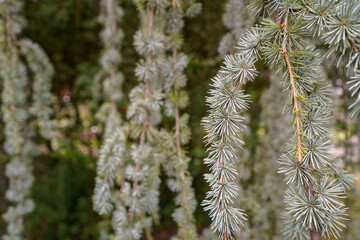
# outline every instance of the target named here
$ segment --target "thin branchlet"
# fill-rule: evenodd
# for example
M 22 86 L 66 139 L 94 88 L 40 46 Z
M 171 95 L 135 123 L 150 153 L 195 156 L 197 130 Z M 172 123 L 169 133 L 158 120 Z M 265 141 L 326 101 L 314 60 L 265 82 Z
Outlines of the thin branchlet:
M 295 120 L 296 129 L 295 134 L 297 137 L 297 160 L 301 165 L 302 163 L 302 139 L 303 135 L 302 131 L 301 110 L 300 102 L 299 101 L 296 87 L 295 86 L 295 78 L 293 72 L 293 68 L 292 66 L 288 55 L 289 53 L 287 49 L 287 40 L 288 18 L 288 12 L 287 10 L 284 17 L 284 21 L 281 25 L 282 30 L 283 28 L 283 40 L 281 48 L 281 50 L 285 60 L 290 80 L 292 96 L 293 100 L 293 107 L 294 105 L 293 113 L 295 116 Z
M 187 66 L 188 60 L 185 54 L 180 52 L 181 44 L 178 39 L 184 26 L 184 17 L 190 17 L 186 13 L 190 9 L 199 8 L 199 4 L 194 0 L 180 1 L 172 0 L 168 11 L 169 15 L 166 26 L 167 32 L 169 36 L 173 41 L 169 41 L 169 54 L 167 63 L 164 63 L 162 71 L 165 78 L 164 85 L 164 91 L 166 94 L 165 105 L 166 114 L 174 117 L 175 123 L 174 129 L 170 131 L 161 130 L 161 134 L 162 148 L 165 149 L 165 159 L 170 159 L 164 162 L 164 167 L 169 178 L 168 183 L 170 190 L 177 193 L 175 200 L 177 207 L 171 215 L 178 226 L 177 234 L 172 239 L 180 239 L 189 240 L 198 238 L 195 225 L 194 213 L 196 206 L 195 194 L 193 188 L 191 187 L 192 179 L 188 172 L 188 164 L 190 160 L 182 146 L 188 143 L 190 134 L 189 128 L 187 125 L 189 115 L 185 113 L 181 114 L 180 111 L 186 107 L 188 98 L 186 92 L 181 88 L 185 87 L 187 79 L 183 72 Z
M 129 153 L 130 161 L 125 167 L 125 178 L 121 188 L 121 194 L 122 204 L 116 207 L 116 220 L 119 224 L 116 230 L 116 235 L 117 239 L 140 239 L 144 232 L 147 239 L 152 239 L 151 232 L 151 228 L 153 220 L 157 220 L 157 214 L 159 202 L 159 196 L 161 152 L 158 148 L 160 136 L 157 126 L 161 118 L 160 112 L 163 98 L 163 94 L 161 89 L 162 81 L 160 69 L 161 60 L 164 56 L 166 39 L 164 35 L 164 16 L 166 4 L 166 0 L 161 0 L 145 2 L 146 1 L 135 0 L 134 2 L 138 9 L 140 18 L 140 28 L 136 33 L 134 37 L 134 45 L 141 58 L 138 63 L 135 70 L 135 75 L 139 80 L 140 84 L 131 90 L 129 95 L 130 101 L 127 111 L 127 117 L 131 131 L 130 136 L 133 140 Z

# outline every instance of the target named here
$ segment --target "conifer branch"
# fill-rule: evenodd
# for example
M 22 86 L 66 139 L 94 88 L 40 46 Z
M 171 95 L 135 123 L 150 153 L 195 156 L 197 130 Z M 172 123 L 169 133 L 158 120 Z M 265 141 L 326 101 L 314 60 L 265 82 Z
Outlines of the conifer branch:
M 238 188 L 234 182 L 237 174 L 235 165 L 238 161 L 235 148 L 242 146 L 241 134 L 244 129 L 243 118 L 239 114 L 248 108 L 248 95 L 245 95 L 241 88 L 243 84 L 254 79 L 257 73 L 254 67 L 255 60 L 251 57 L 241 52 L 234 55 L 225 56 L 224 65 L 216 76 L 212 80 L 212 88 L 209 92 L 210 96 L 206 99 L 210 108 L 208 116 L 202 120 L 206 132 L 205 141 L 207 145 L 210 145 L 208 149 L 208 156 L 204 161 L 205 164 L 210 166 L 211 174 L 205 174 L 205 180 L 209 183 L 211 190 L 207 193 L 206 198 L 202 204 L 205 210 L 210 212 L 209 214 L 212 221 L 211 229 L 218 234 L 219 238 L 224 240 L 231 239 L 240 232 L 240 227 L 246 219 L 243 210 L 237 208 L 233 206 L 235 200 L 238 194 Z
M 14 149 L 6 151 L 12 158 L 11 162 L 6 167 L 6 174 L 9 178 L 9 190 L 5 193 L 8 200 L 15 203 L 15 207 L 9 207 L 7 212 L 3 216 L 8 225 L 7 230 L 7 234 L 2 237 L 5 239 L 9 239 L 22 238 L 23 225 L 24 221 L 24 213 L 20 210 L 25 208 L 25 200 L 29 201 L 30 205 L 34 204 L 25 198 L 27 197 L 29 190 L 24 184 L 26 181 L 30 181 L 30 186 L 32 181 L 30 178 L 26 179 L 26 172 L 31 170 L 24 160 L 21 151 L 21 146 L 24 140 L 23 131 L 23 124 L 26 124 L 27 119 L 17 122 L 10 123 L 13 120 L 17 120 L 17 115 L 25 106 L 25 101 L 14 101 L 16 91 L 23 92 L 26 90 L 18 86 L 19 89 L 13 89 L 17 87 L 15 82 L 11 84 L 12 78 L 17 78 L 19 74 L 18 54 L 18 50 L 16 46 L 17 39 L 11 27 L 12 23 L 12 17 L 9 9 L 5 8 L 6 22 L 5 20 L 6 31 L 3 32 L 6 37 L 7 45 L 10 50 L 10 65 L 1 67 L 8 68 L 2 73 L 2 77 L 10 83 L 4 83 L 3 98 L 5 98 L 5 91 L 8 91 L 13 94 L 12 99 L 4 99 L 4 103 L 9 105 L 8 110 L 6 105 L 3 107 L 4 121 L 6 121 L 5 130 L 6 142 L 11 136 L 6 136 L 6 128 L 12 124 L 16 124 L 15 126 L 18 136 L 12 136 L 15 138 L 19 138 L 20 142 L 16 139 L 8 144 L 14 146 L 7 146 Z M 6 111 L 10 112 L 11 117 L 8 120 L 6 116 Z M 7 53 L 3 53 L 2 57 L 7 57 Z M 32 205 L 29 210 L 31 213 L 33 207 Z M 6 47 L 1 50 L 6 52 Z M 15 168 L 22 168 L 21 170 Z
M 163 85 L 166 96 L 165 101 L 165 113 L 174 119 L 174 127 L 169 131 L 162 128 L 161 135 L 161 145 L 160 149 L 164 149 L 164 160 L 163 165 L 168 178 L 168 186 L 171 191 L 177 193 L 174 200 L 177 207 L 173 212 L 172 216 L 178 227 L 177 234 L 171 238 L 177 240 L 183 239 L 189 240 L 198 238 L 195 225 L 194 213 L 196 206 L 194 190 L 191 185 L 193 180 L 188 172 L 188 165 L 191 160 L 186 154 L 182 147 L 189 142 L 190 136 L 190 130 L 187 125 L 189 115 L 185 113 L 181 114 L 181 110 L 187 106 L 188 102 L 188 97 L 184 89 L 187 80 L 184 71 L 188 63 L 187 56 L 180 51 L 182 44 L 181 37 L 181 33 L 184 26 L 184 18 L 195 15 L 200 9 L 199 4 L 193 0 L 172 0 L 168 10 L 168 15 L 166 32 L 170 40 L 168 43 L 169 54 L 167 60 L 162 69 L 165 80 Z M 192 12 L 191 16 L 188 13 Z
M 283 2 L 275 1 L 269 4 L 264 1 L 258 1 L 252 5 L 254 12 L 267 14 L 261 25 L 246 32 L 244 37 L 240 39 L 239 48 L 245 57 L 257 59 L 263 56 L 267 64 L 274 70 L 283 74 L 289 93 L 289 100 L 295 127 L 295 146 L 290 146 L 280 158 L 280 172 L 285 174 L 287 183 L 292 185 L 286 192 L 287 213 L 289 217 L 285 229 L 286 236 L 292 239 L 318 239 L 322 237 L 339 236 L 339 229 L 345 226 L 340 222 L 346 216 L 344 205 L 339 199 L 343 195 L 333 194 L 324 194 L 321 189 L 325 186 L 336 191 L 345 191 L 340 181 L 335 179 L 335 174 L 338 170 L 333 164 L 333 157 L 328 152 L 330 141 L 328 135 L 330 131 L 326 126 L 329 113 L 328 87 L 324 84 L 319 62 L 319 53 L 302 38 L 310 35 L 307 28 L 312 28 L 302 23 L 304 14 L 302 2 L 294 1 Z M 235 61 L 229 61 L 233 71 L 241 68 L 242 64 Z M 282 23 L 274 22 L 270 17 L 274 18 L 274 14 L 276 19 L 283 19 Z M 336 202 L 336 206 L 330 206 L 328 202 Z M 229 74 L 231 70 L 225 70 L 224 73 Z
M 121 56 L 119 52 L 122 41 L 122 32 L 119 26 L 123 13 L 123 11 L 119 4 L 118 0 L 99 0 L 100 8 L 99 21 L 103 29 L 99 32 L 103 47 L 100 58 L 101 67 L 95 79 L 101 87 L 105 98 L 96 116 L 104 125 L 103 142 L 100 148 L 99 157 L 97 163 L 95 185 L 93 199 L 93 209 L 100 215 L 112 215 L 113 219 L 117 219 L 119 206 L 123 204 L 123 200 L 118 196 L 121 195 L 118 187 L 123 185 L 125 181 L 125 166 L 127 162 L 127 139 L 129 130 L 127 124 L 123 123 L 118 108 L 118 104 L 122 97 L 122 89 L 123 75 L 118 70 L 121 60 Z M 118 229 L 122 227 L 122 224 L 115 220 L 112 223 L 112 227 L 115 233 L 115 237 L 111 232 L 102 231 L 102 235 L 106 237 L 117 239 Z M 104 225 L 110 225 L 110 221 L 105 218 L 102 223 Z
M 142 124 L 142 128 L 140 137 L 139 142 L 139 147 L 141 148 L 145 145 L 146 131 L 149 125 L 148 120 L 148 114 L 149 113 L 145 114 L 145 118 Z M 154 1 L 151 6 L 150 15 L 149 13 L 148 31 L 148 35 L 151 36 L 153 31 L 153 25 L 155 10 L 156 6 Z M 150 80 L 148 76 L 146 79 L 145 77 L 145 90 L 144 101 L 146 102 L 148 99 L 150 95 Z M 129 224 L 131 228 L 133 225 L 134 209 L 135 205 L 133 204 L 130 208 L 128 215 L 129 215 Z M 147 65 L 151 65 L 153 61 L 152 53 L 148 51 L 147 60 Z M 133 195 L 134 193 L 138 187 L 138 181 L 136 178 L 135 180 L 131 191 Z M 140 171 L 141 162 L 139 160 L 136 164 L 135 173 Z
M 163 17 L 166 0 L 154 0 L 148 1 L 138 0 L 134 0 L 140 16 L 140 27 L 134 37 L 134 45 L 138 53 L 142 56 L 137 65 L 135 70 L 135 74 L 140 83 L 130 91 L 129 97 L 130 101 L 127 111 L 127 118 L 129 121 L 130 136 L 134 141 L 131 145 L 129 157 L 131 161 L 124 167 L 126 181 L 122 184 L 121 193 L 122 204 L 117 207 L 116 211 L 117 227 L 115 230 L 117 238 L 129 240 L 140 239 L 145 231 L 146 239 L 152 239 L 151 230 L 152 222 L 157 219 L 158 204 L 159 202 L 160 168 L 161 158 L 159 153 L 158 144 L 160 138 L 157 126 L 160 119 L 160 107 L 162 104 L 163 95 L 160 87 L 162 83 L 160 75 L 160 59 L 162 59 L 165 49 L 165 37 L 163 33 Z
M 295 80 L 293 72 L 293 68 L 290 61 L 288 54 L 287 46 L 287 39 L 288 17 L 288 10 L 287 10 L 284 17 L 284 21 L 281 26 L 282 30 L 283 28 L 283 33 L 282 52 L 287 66 L 287 70 L 289 74 L 290 81 L 292 92 L 293 102 L 294 108 L 293 112 L 295 115 L 296 130 L 295 134 L 297 137 L 297 160 L 301 165 L 302 163 L 302 138 L 303 132 L 302 134 L 301 114 L 300 116 L 301 110 L 300 105 L 295 84 Z
M 8 201 L 12 203 L 2 217 L 8 225 L 3 239 L 23 239 L 24 231 L 23 227 L 26 215 L 33 211 L 34 207 L 34 203 L 30 198 L 30 192 L 34 179 L 32 173 L 32 158 L 41 154 L 38 145 L 33 141 L 38 129 L 45 138 L 51 135 L 49 125 L 51 112 L 50 107 L 50 80 L 53 74 L 52 67 L 48 58 L 40 46 L 27 39 L 17 39 L 25 24 L 21 17 L 24 1 L 6 1 L 2 2 L 0 10 L 0 75 L 3 81 L 2 100 L 2 114 L 4 125 L 4 151 L 10 156 L 10 161 L 6 166 L 5 174 L 9 179 L 9 187 L 6 192 L 5 196 Z

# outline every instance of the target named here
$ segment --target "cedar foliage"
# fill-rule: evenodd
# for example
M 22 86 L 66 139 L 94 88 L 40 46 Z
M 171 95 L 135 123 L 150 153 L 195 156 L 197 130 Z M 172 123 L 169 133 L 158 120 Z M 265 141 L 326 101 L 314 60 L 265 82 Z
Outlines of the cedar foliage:
M 46 139 L 54 138 L 57 134 L 55 121 L 51 120 L 52 111 L 51 106 L 51 79 L 53 75 L 53 68 L 46 54 L 39 45 L 22 36 L 22 30 L 26 24 L 25 19 L 21 15 L 24 3 L 23 1 L 2 1 L 2 6 L 0 9 L 0 33 L 1 37 L 0 42 L 0 75 L 3 81 L 2 98 L 2 119 L 5 125 L 4 130 L 5 139 L 4 146 L 4 150 L 11 160 L 6 166 L 5 173 L 9 180 L 9 186 L 5 195 L 7 200 L 11 203 L 8 207 L 7 211 L 3 214 L 3 218 L 7 225 L 7 229 L 3 239 L 22 239 L 25 218 L 34 208 L 34 203 L 30 197 L 30 193 L 34 178 L 32 172 L 32 162 L 41 154 L 39 145 L 35 142 L 35 138 L 39 135 Z
M 311 38 L 317 29 L 320 33 L 325 28 L 320 21 L 305 22 L 314 15 L 308 9 L 319 7 L 323 2 L 281 1 L 254 1 L 248 7 L 250 13 L 265 16 L 260 24 L 248 30 L 240 40 L 237 53 L 225 56 L 224 65 L 214 79 L 207 101 L 210 107 L 209 116 L 203 120 L 207 134 L 205 139 L 209 146 L 209 157 L 205 159 L 204 163 L 211 166 L 211 173 L 204 176 L 211 188 L 203 204 L 210 213 L 213 231 L 218 233 L 220 239 L 232 239 L 240 231 L 239 226 L 245 218 L 242 211 L 233 207 L 237 191 L 234 179 L 237 174 L 234 167 L 237 157 L 234 153 L 233 146 L 241 146 L 242 142 L 239 137 L 244 128 L 239 112 L 247 108 L 247 97 L 239 88 L 248 81 L 254 79 L 256 72 L 254 65 L 256 60 L 263 59 L 268 66 L 284 78 L 284 89 L 289 95 L 285 106 L 293 117 L 294 137 L 280 159 L 280 173 L 284 173 L 288 188 L 285 192 L 286 213 L 287 221 L 284 234 L 291 239 L 320 239 L 324 237 L 338 237 L 341 229 L 345 227 L 344 222 L 346 208 L 342 200 L 351 180 L 351 176 L 339 169 L 335 163 L 335 159 L 329 152 L 331 144 L 328 122 L 330 114 L 329 86 L 325 83 L 324 76 L 320 63 L 320 53 L 311 43 Z M 325 42 L 331 44 L 343 36 L 341 31 L 330 31 L 325 34 Z M 341 1 L 337 9 L 344 11 L 350 9 L 353 2 Z M 329 50 L 336 51 L 345 47 L 340 43 Z

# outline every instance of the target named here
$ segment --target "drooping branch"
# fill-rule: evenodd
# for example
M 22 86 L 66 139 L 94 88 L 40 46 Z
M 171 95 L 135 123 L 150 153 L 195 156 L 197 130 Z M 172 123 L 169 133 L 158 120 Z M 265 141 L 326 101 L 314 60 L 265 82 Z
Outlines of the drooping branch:
M 34 210 L 34 204 L 30 196 L 31 189 L 34 179 L 32 173 L 32 158 L 41 154 L 39 148 L 33 137 L 38 135 L 38 129 L 41 137 L 53 136 L 49 125 L 51 112 L 50 105 L 50 80 L 53 74 L 51 63 L 45 53 L 40 46 L 28 39 L 18 38 L 25 24 L 21 15 L 24 3 L 23 1 L 6 1 L 2 2 L 0 9 L 0 60 L 1 64 L 0 75 L 3 81 L 2 100 L 2 116 L 4 124 L 4 150 L 9 157 L 10 161 L 6 166 L 5 174 L 9 179 L 9 187 L 6 192 L 5 197 L 11 203 L 8 208 L 3 217 L 8 226 L 3 239 L 23 239 L 23 236 L 25 216 Z
M 281 48 L 286 64 L 290 80 L 292 94 L 294 109 L 293 108 L 293 113 L 295 116 L 296 131 L 295 134 L 297 137 L 297 160 L 301 165 L 302 163 L 302 139 L 303 133 L 302 131 L 301 108 L 297 92 L 295 85 L 295 78 L 293 72 L 293 68 L 292 66 L 288 55 L 289 53 L 287 49 L 287 39 L 288 17 L 288 12 L 287 10 L 284 17 L 284 21 L 281 26 L 283 30 L 283 37 L 282 48 Z
M 192 187 L 192 179 L 188 171 L 188 165 L 191 160 L 187 155 L 183 148 L 190 140 L 190 130 L 188 126 L 188 121 L 189 115 L 185 113 L 181 113 L 188 103 L 188 97 L 185 89 L 187 78 L 184 71 L 188 63 L 188 59 L 186 55 L 181 52 L 182 42 L 177 40 L 181 36 L 184 25 L 184 17 L 192 17 L 186 13 L 193 12 L 193 15 L 200 10 L 200 4 L 193 0 L 186 0 L 182 1 L 176 0 L 172 0 L 168 10 L 168 15 L 166 31 L 170 40 L 168 43 L 169 53 L 167 59 L 167 63 L 163 66 L 164 78 L 164 83 L 163 88 L 166 95 L 165 102 L 165 113 L 174 119 L 174 127 L 171 129 L 162 129 L 161 134 L 162 150 L 166 159 L 163 164 L 166 173 L 168 177 L 168 188 L 177 195 L 174 200 L 176 208 L 172 214 L 173 219 L 177 223 L 178 229 L 174 238 L 188 240 L 197 239 L 197 235 L 194 216 L 196 205 L 194 190 Z
M 146 109 L 145 119 L 143 120 L 141 133 L 139 141 L 139 147 L 141 148 L 144 146 L 146 138 L 146 132 L 149 125 L 148 118 L 149 118 L 149 114 L 147 110 Z M 155 11 L 156 7 L 155 3 L 156 2 L 152 3 L 151 8 L 149 15 L 148 26 L 148 35 L 151 36 L 153 32 L 153 24 Z M 145 87 L 144 102 L 148 101 L 148 100 L 150 96 L 150 81 L 149 77 L 145 77 Z M 135 205 L 132 205 L 130 208 L 128 215 L 129 215 L 129 225 L 131 226 L 133 225 L 134 209 Z M 150 65 L 153 63 L 153 57 L 151 52 L 147 52 L 147 64 Z M 137 190 L 138 186 L 138 179 L 135 179 L 131 191 L 133 195 L 136 190 Z M 136 164 L 135 172 L 139 172 L 140 170 L 141 163 L 139 160 Z
M 121 42 L 122 35 L 119 27 L 119 22 L 122 16 L 122 9 L 120 8 L 117 0 L 100 0 L 100 11 L 99 20 L 102 26 L 102 30 L 99 35 L 102 41 L 103 49 L 100 58 L 101 68 L 95 79 L 103 86 L 103 91 L 105 98 L 97 117 L 103 121 L 104 125 L 104 140 L 100 150 L 99 158 L 97 164 L 97 175 L 93 198 L 94 210 L 101 215 L 112 213 L 113 207 L 117 202 L 114 198 L 114 183 L 116 178 L 120 179 L 124 175 L 123 171 L 119 171 L 124 162 L 124 157 L 126 137 L 125 129 L 121 123 L 121 118 L 117 108 L 117 105 L 122 96 L 121 86 L 123 81 L 123 76 L 118 70 L 120 59 L 119 49 Z
M 140 29 L 135 33 L 134 40 L 134 46 L 136 50 L 141 57 L 138 62 L 135 69 L 135 74 L 140 83 L 130 91 L 129 95 L 130 103 L 127 109 L 127 116 L 129 128 L 129 141 L 132 141 L 129 151 L 129 162 L 124 167 L 125 178 L 121 188 L 120 198 L 122 199 L 122 203 L 117 206 L 116 215 L 119 221 L 115 230 L 117 237 L 123 239 L 140 239 L 145 231 L 147 239 L 152 239 L 151 232 L 151 228 L 153 221 L 157 219 L 157 214 L 159 206 L 160 167 L 161 159 L 158 147 L 160 138 L 159 130 L 157 126 L 161 118 L 160 113 L 163 97 L 161 86 L 162 82 L 159 60 L 163 58 L 165 51 L 164 21 L 165 5 L 160 1 L 151 1 L 147 3 L 141 1 L 133 0 L 139 12 L 140 22 Z

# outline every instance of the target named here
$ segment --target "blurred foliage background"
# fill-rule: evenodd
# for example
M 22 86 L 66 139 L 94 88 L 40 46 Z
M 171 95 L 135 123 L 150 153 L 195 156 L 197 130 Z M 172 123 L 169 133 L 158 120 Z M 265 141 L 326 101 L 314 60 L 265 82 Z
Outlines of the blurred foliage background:
M 98 35 L 100 28 L 97 21 L 99 7 L 97 0 L 27 0 L 24 14 L 28 22 L 24 34 L 42 46 L 50 57 L 56 71 L 52 84 L 53 101 L 57 118 L 61 129 L 61 137 L 43 145 L 43 156 L 35 160 L 34 170 L 35 180 L 32 195 L 36 205 L 35 211 L 26 218 L 26 237 L 30 240 L 65 240 L 70 239 L 83 240 L 98 239 L 100 217 L 93 212 L 91 198 L 93 193 L 96 161 L 102 137 L 101 127 L 94 116 L 98 109 L 102 98 L 94 83 L 94 78 L 100 67 L 98 60 L 101 47 Z M 197 201 L 201 202 L 207 190 L 207 185 L 203 179 L 203 173 L 207 170 L 202 163 L 205 153 L 202 141 L 203 131 L 200 125 L 200 118 L 206 114 L 205 97 L 210 80 L 217 72 L 222 60 L 217 51 L 220 40 L 226 30 L 221 22 L 225 0 L 201 0 L 203 9 L 201 14 L 186 22 L 184 52 L 189 55 L 190 62 L 186 70 L 188 81 L 187 90 L 190 96 L 190 103 L 186 110 L 191 115 L 192 142 L 187 146 L 191 158 L 190 171 L 194 179 Z M 360 128 L 360 118 L 352 119 L 348 116 L 347 108 L 351 101 L 347 91 L 346 79 L 341 71 L 333 70 L 328 73 L 336 92 L 334 135 L 338 156 L 342 158 L 345 166 L 353 173 L 358 174 L 360 150 L 359 144 Z M 126 12 L 121 27 L 124 31 L 125 37 L 122 49 L 123 60 L 120 71 L 124 73 L 125 81 L 123 86 L 125 94 L 136 85 L 134 67 L 138 57 L 132 46 L 133 36 L 138 27 L 137 11 L 130 0 L 122 0 L 122 6 Z M 264 69 L 257 79 L 246 88 L 251 97 L 251 110 L 248 114 L 250 133 L 246 137 L 246 148 L 249 152 L 249 159 L 255 156 L 256 148 L 264 131 L 259 124 L 261 115 L 260 98 L 269 85 L 268 72 Z M 168 234 L 176 231 L 171 215 L 174 207 L 172 194 L 163 183 L 161 188 L 160 219 L 154 230 L 154 239 L 169 239 Z M 359 239 L 360 213 L 359 183 L 354 189 L 348 201 L 351 223 L 345 234 L 344 239 Z M 4 167 L 7 160 L 5 154 L 1 154 L 0 175 L 0 213 L 6 209 L 7 204 L 3 197 L 7 184 L 4 174 Z M 196 213 L 196 219 L 199 230 L 210 225 L 207 214 L 198 206 Z M 126 113 L 127 98 L 124 98 L 122 112 Z M 3 223 L 0 219 L 0 236 L 5 228 Z M 244 163 L 252 170 L 253 162 L 248 161 Z M 251 179 L 243 182 L 244 186 L 252 184 Z

